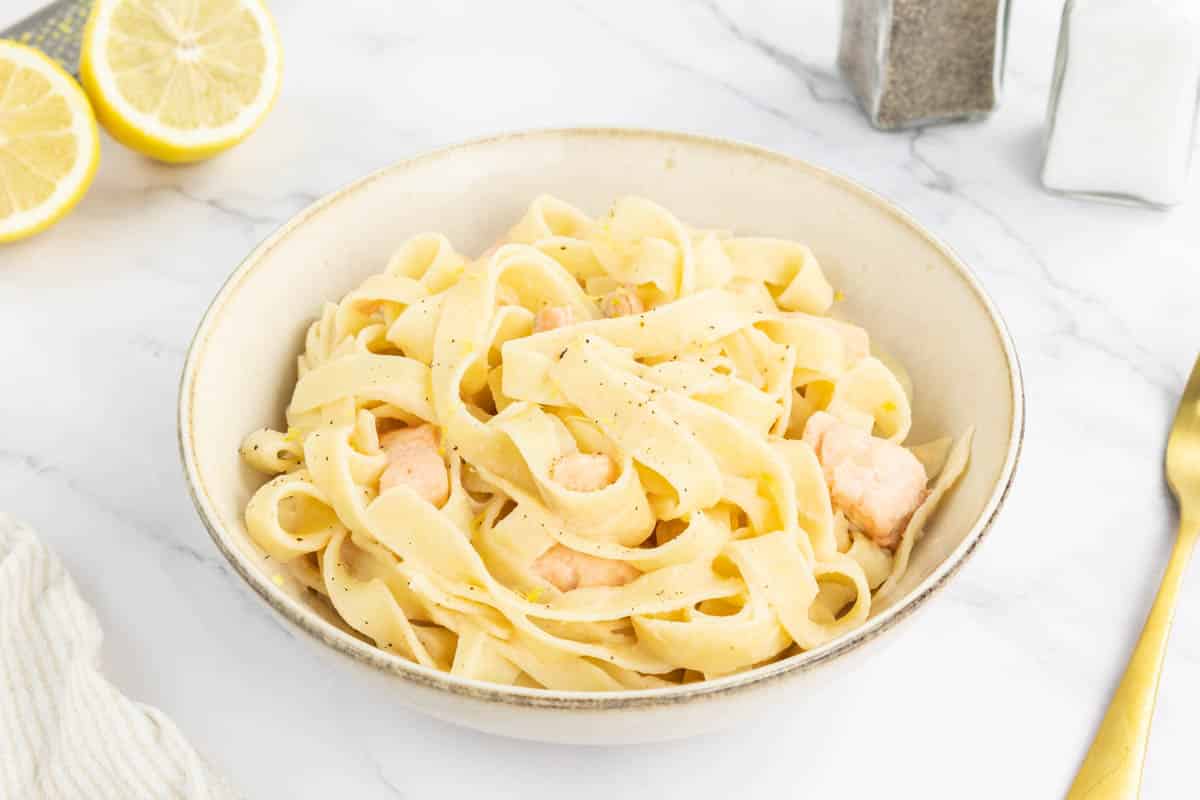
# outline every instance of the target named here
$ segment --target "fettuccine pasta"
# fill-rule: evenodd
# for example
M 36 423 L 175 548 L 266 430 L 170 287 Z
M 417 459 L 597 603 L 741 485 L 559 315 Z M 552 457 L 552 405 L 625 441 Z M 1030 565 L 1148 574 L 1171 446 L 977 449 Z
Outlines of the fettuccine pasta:
M 384 650 L 464 678 L 548 689 L 609 691 L 660 687 L 725 675 L 819 646 L 864 623 L 880 596 L 896 588 L 926 519 L 966 466 L 971 435 L 906 449 L 912 411 L 906 381 L 873 354 L 866 330 L 828 316 L 836 296 L 811 250 L 795 242 L 691 228 L 648 199 L 624 198 L 597 220 L 557 199 L 541 196 L 502 241 L 472 261 L 435 233 L 405 241 L 386 266 L 337 303 L 327 303 L 308 331 L 284 431 L 255 430 L 241 446 L 245 461 L 273 477 L 253 495 L 244 516 L 256 546 L 327 602 L 348 627 Z

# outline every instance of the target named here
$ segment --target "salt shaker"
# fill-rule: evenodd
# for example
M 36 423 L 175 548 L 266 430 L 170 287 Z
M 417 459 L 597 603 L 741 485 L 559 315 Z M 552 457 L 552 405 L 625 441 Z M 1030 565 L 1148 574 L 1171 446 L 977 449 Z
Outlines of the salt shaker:
M 1195 0 L 1068 0 L 1063 13 L 1053 87 L 1049 106 L 1047 144 L 1042 176 L 1044 185 L 1053 190 L 1105 199 L 1166 207 L 1180 202 L 1185 195 L 1200 87 L 1200 4 Z
M 1008 25 L 1009 0 L 844 0 L 838 63 L 872 124 L 880 129 L 896 129 L 952 120 L 983 118 L 996 107 L 1002 84 Z

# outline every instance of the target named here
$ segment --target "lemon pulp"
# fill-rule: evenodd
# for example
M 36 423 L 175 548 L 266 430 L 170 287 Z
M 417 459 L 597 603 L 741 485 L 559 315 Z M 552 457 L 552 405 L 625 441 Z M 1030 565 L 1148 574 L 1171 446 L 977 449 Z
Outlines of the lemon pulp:
M 14 42 L 0 41 L 0 241 L 12 241 L 37 233 L 60 219 L 80 200 L 93 179 L 99 155 L 97 127 L 90 106 L 78 85 L 46 55 Z

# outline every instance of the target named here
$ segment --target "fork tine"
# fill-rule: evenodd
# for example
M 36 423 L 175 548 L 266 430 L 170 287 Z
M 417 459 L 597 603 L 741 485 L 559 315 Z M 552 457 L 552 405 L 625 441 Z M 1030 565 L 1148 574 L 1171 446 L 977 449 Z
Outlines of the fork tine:
M 1198 358 L 1189 378 L 1188 382 L 1180 401 L 1174 425 L 1178 425 L 1186 420 L 1200 418 L 1200 358 Z
M 1196 514 L 1199 510 L 1196 504 L 1200 497 L 1200 359 L 1198 359 L 1181 399 L 1168 439 L 1166 451 L 1166 480 L 1186 513 Z M 1193 505 L 1187 510 L 1185 500 L 1190 496 Z

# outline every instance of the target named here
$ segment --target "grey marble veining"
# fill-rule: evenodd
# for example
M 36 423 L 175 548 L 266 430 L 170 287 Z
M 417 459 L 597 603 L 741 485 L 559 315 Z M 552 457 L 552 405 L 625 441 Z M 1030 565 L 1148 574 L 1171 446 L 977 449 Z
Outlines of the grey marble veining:
M 53 231 L 0 253 L 0 508 L 32 522 L 61 554 L 104 621 L 106 671 L 128 694 L 163 708 L 250 797 L 328 798 L 535 797 L 548 793 L 581 798 L 763 796 L 882 797 L 919 791 L 927 797 L 1057 797 L 1066 790 L 1141 625 L 1172 538 L 1175 515 L 1161 478 L 1162 445 L 1178 393 L 1200 346 L 1200 179 L 1189 202 L 1170 214 L 1089 204 L 1048 195 L 1038 188 L 1042 127 L 1061 2 L 1014 6 L 1007 89 L 999 111 L 987 122 L 884 135 L 869 128 L 833 68 L 839 12 L 830 2 L 377 3 L 280 0 L 273 3 L 286 51 L 284 96 L 265 126 L 243 146 L 207 164 L 177 169 L 151 164 L 105 139 L 98 180 L 80 207 Z M 374 168 L 439 145 L 509 129 L 592 124 L 678 129 L 746 140 L 817 162 L 862 182 L 900 204 L 972 263 L 1009 323 L 1024 366 L 1030 412 L 1024 459 L 1007 510 L 973 562 L 843 692 L 779 711 L 753 728 L 660 747 L 599 751 L 505 741 L 447 727 L 401 708 L 386 690 L 283 626 L 228 570 L 195 516 L 180 474 L 175 441 L 176 386 L 187 342 L 211 296 L 252 245 L 312 200 Z M 1182 597 L 1153 735 L 1143 797 L 1165 799 L 1200 794 L 1200 778 L 1192 768 L 1200 708 L 1200 588 L 1192 579 Z M 32 10 L 37 0 L 9 0 L 0 13 L 0 28 Z

